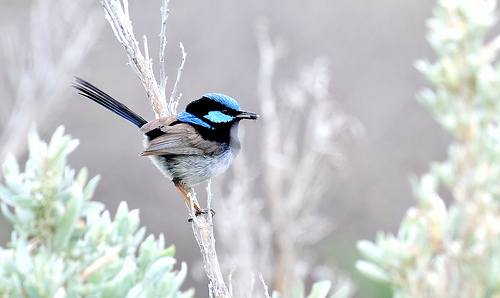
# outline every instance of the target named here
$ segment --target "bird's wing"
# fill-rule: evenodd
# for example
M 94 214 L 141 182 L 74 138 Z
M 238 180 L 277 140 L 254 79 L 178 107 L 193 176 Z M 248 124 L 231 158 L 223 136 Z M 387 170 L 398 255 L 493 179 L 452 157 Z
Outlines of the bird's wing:
M 148 145 L 140 155 L 144 156 L 153 155 L 211 155 L 217 152 L 219 147 L 216 143 L 203 139 L 194 127 L 185 123 L 173 123 L 177 120 L 175 116 L 170 117 L 163 117 L 150 122 L 141 127 L 140 131 L 147 135 L 152 135 L 157 136 L 151 139 Z

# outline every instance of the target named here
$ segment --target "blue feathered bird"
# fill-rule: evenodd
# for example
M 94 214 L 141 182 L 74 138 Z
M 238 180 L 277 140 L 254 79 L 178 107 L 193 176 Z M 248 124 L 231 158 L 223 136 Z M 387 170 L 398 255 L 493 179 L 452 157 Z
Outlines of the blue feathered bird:
M 78 94 L 82 95 L 99 104 L 134 124 L 145 136 L 145 148 L 139 155 L 144 156 L 149 156 L 156 166 L 166 177 L 170 179 L 188 202 L 190 201 L 186 189 L 212 178 L 226 171 L 240 150 L 241 146 L 238 136 L 238 126 L 241 119 L 256 119 L 260 116 L 252 112 L 242 111 L 237 101 L 226 95 L 218 93 L 209 93 L 188 104 L 185 109 L 177 115 L 158 118 L 149 122 L 112 97 L 85 80 L 75 77 L 76 81 L 72 86 L 78 90 Z M 195 204 L 197 214 L 208 212 Z

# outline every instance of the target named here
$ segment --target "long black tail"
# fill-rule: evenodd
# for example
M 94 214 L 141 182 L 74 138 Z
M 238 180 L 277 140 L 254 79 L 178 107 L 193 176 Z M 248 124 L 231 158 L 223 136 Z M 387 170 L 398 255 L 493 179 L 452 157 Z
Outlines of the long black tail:
M 120 116 L 128 120 L 140 128 L 148 122 L 145 119 L 138 115 L 123 104 L 119 102 L 101 90 L 90 83 L 80 78 L 75 76 L 76 84 L 72 84 L 71 86 L 78 90 L 78 94 L 84 96 L 106 108 Z

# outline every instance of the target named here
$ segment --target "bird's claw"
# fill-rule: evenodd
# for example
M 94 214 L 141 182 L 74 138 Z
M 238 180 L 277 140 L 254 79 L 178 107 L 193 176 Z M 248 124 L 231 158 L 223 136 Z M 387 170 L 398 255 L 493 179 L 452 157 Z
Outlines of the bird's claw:
M 195 212 L 195 216 L 198 216 L 208 214 L 208 209 L 197 209 Z M 212 217 L 216 214 L 216 211 L 214 209 L 210 209 L 210 210 Z M 188 220 L 188 222 L 192 222 L 193 220 L 193 219 L 191 216 Z

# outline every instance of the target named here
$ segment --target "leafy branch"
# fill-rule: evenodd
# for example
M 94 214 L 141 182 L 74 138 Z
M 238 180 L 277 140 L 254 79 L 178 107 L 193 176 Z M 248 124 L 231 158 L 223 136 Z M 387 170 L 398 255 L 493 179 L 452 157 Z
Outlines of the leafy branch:
M 11 240 L 6 248 L 0 248 L 0 297 L 75 297 L 79 296 L 160 297 L 193 297 L 194 290 L 183 292 L 179 290 L 186 277 L 187 267 L 183 262 L 180 270 L 175 270 L 174 247 L 165 248 L 165 241 L 162 234 L 157 239 L 151 234 L 144 240 L 145 228 L 139 228 L 139 210 L 129 210 L 125 202 L 121 202 L 113 220 L 100 202 L 90 201 L 99 180 L 98 176 L 88 180 L 88 171 L 84 168 L 77 173 L 66 164 L 68 156 L 80 142 L 65 134 L 62 126 L 56 130 L 48 144 L 41 140 L 33 128 L 28 139 L 30 156 L 22 173 L 15 158 L 11 154 L 3 165 L 4 185 L 0 185 L 1 210 L 4 216 L 14 227 Z
M 431 112 L 435 118 L 455 139 L 449 147 L 447 161 L 431 163 L 430 172 L 418 179 L 414 176 L 411 180 L 417 206 L 409 209 L 399 228 L 397 235 L 378 233 L 375 244 L 367 241 L 358 241 L 358 248 L 368 261 L 358 261 L 357 266 L 360 271 L 373 278 L 389 284 L 393 288 L 395 297 L 494 297 L 500 295 L 500 228 L 500 189 L 498 179 L 500 172 L 500 131 L 498 126 L 500 117 L 500 65 L 497 61 L 500 44 L 498 37 L 486 43 L 486 37 L 497 21 L 496 1 L 454 0 L 441 0 L 434 12 L 434 17 L 427 22 L 429 28 L 428 39 L 438 56 L 437 62 L 419 61 L 416 65 L 433 87 L 422 91 L 418 98 Z M 443 193 L 449 193 L 452 199 L 448 206 L 443 198 Z

